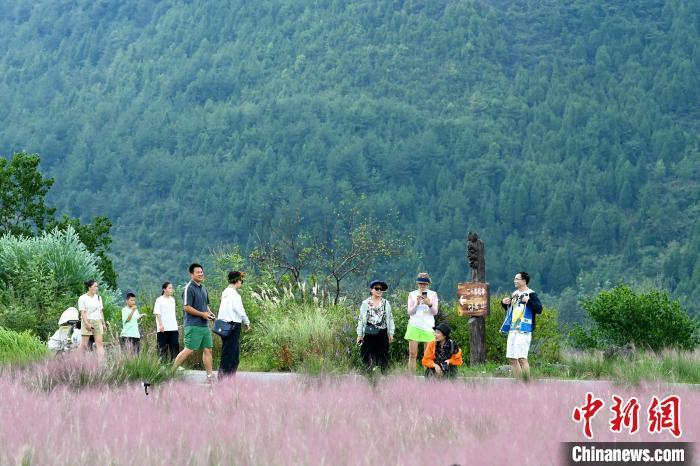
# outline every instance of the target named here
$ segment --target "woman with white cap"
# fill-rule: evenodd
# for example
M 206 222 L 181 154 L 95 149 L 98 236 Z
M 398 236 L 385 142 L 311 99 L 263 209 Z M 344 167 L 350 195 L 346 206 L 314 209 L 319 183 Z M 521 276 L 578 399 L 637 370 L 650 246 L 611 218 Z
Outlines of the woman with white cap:
M 361 346 L 360 351 L 367 369 L 372 369 L 373 365 L 378 365 L 383 372 L 388 368 L 389 345 L 393 340 L 395 326 L 390 304 L 383 296 L 388 287 L 386 283 L 380 280 L 373 280 L 370 284 L 370 297 L 364 300 L 361 305 L 357 328 L 357 344 Z
M 434 331 L 435 323 L 435 316 L 438 312 L 438 298 L 437 293 L 429 289 L 431 281 L 429 274 L 424 272 L 418 274 L 416 281 L 418 289 L 410 292 L 408 296 L 408 304 L 407 309 L 410 317 L 404 339 L 408 341 L 409 350 L 408 369 L 409 374 L 414 374 L 417 366 L 418 349 L 419 343 L 427 343 L 435 341 L 435 335 Z

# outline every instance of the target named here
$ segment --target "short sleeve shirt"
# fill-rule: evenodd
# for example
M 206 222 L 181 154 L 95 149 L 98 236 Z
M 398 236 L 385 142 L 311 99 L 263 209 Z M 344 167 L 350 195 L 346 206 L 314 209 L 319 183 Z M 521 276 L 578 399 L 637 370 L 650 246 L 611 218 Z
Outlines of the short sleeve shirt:
M 161 296 L 156 299 L 153 311 L 155 315 L 160 315 L 164 327 L 164 331 L 178 331 L 178 326 L 176 318 L 176 306 L 175 299 L 172 297 Z M 158 326 L 156 320 L 156 331 L 158 331 Z
M 131 309 L 128 307 L 124 307 L 121 312 L 122 314 L 122 331 L 120 336 L 123 337 L 140 338 L 140 334 L 138 325 L 138 321 L 140 314 L 137 309 L 131 317 L 131 318 L 128 322 L 127 319 L 131 313 Z
M 88 315 L 88 319 L 95 320 L 103 319 L 103 315 L 102 310 L 103 307 L 101 299 L 97 294 L 91 297 L 87 293 L 79 297 L 78 303 L 78 307 L 79 311 L 87 311 Z
M 183 294 L 183 306 L 188 305 L 201 312 L 207 312 L 209 303 L 208 293 L 206 289 L 203 285 L 197 285 L 192 279 L 185 287 Z M 185 326 L 208 326 L 208 320 L 201 317 L 192 315 L 183 310 L 183 320 Z

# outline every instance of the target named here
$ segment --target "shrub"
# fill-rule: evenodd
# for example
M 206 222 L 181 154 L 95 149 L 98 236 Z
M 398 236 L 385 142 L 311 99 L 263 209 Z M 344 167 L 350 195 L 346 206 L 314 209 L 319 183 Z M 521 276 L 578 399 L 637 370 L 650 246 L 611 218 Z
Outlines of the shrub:
M 698 322 L 682 309 L 679 301 L 671 299 L 666 291 L 652 290 L 647 293 L 636 293 L 627 285 L 622 283 L 611 289 L 601 292 L 594 298 L 588 298 L 583 301 L 582 306 L 592 321 L 593 327 L 587 331 L 577 330 L 574 341 L 580 344 L 586 344 L 590 346 L 597 346 L 609 344 L 622 345 L 632 342 L 638 347 L 659 350 L 665 348 L 674 348 L 692 350 L 698 345 Z
M 30 238 L 14 237 L 6 235 L 0 238 L 0 325 L 18 331 L 29 330 L 35 333 L 43 339 L 47 338 L 57 327 L 57 321 L 62 311 L 71 306 L 76 306 L 78 297 L 84 291 L 83 282 L 91 278 L 102 282 L 102 276 L 97 266 L 97 258 L 86 249 L 70 226 L 67 230 L 49 232 L 37 237 Z M 102 289 L 101 294 L 105 302 L 105 313 L 107 318 L 113 309 L 116 296 L 107 289 Z
M 35 336 L 26 331 L 22 332 L 17 332 L 0 327 L 0 364 L 23 364 L 40 360 L 48 356 L 49 351 L 46 345 Z

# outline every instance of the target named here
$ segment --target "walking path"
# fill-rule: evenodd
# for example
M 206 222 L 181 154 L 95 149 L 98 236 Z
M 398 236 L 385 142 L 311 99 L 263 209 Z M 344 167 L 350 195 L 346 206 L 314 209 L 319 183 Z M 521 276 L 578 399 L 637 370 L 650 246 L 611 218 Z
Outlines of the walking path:
M 303 377 L 301 374 L 294 373 L 272 372 L 248 372 L 238 371 L 235 377 L 265 381 L 278 381 L 299 379 Z M 192 383 L 201 384 L 207 384 L 206 372 L 201 370 L 184 370 L 184 380 Z M 214 371 L 215 377 L 218 376 L 218 371 Z
M 236 377 L 267 382 L 278 382 L 296 380 L 301 380 L 309 376 L 304 374 L 288 372 L 250 372 L 238 371 Z M 608 380 L 557 379 L 538 378 L 533 380 L 533 382 L 551 384 L 566 384 L 575 383 L 584 388 L 588 388 L 592 389 L 601 384 L 606 384 L 611 381 Z M 484 383 L 505 384 L 522 383 L 512 378 L 504 377 L 463 377 L 458 379 L 467 383 Z M 196 370 L 185 370 L 183 379 L 188 382 L 203 385 L 207 385 L 206 375 L 206 371 Z M 335 376 L 335 377 L 352 378 L 364 378 L 363 376 L 354 374 Z M 418 378 L 425 378 L 422 376 L 415 376 Z M 218 371 L 214 371 L 215 377 Z

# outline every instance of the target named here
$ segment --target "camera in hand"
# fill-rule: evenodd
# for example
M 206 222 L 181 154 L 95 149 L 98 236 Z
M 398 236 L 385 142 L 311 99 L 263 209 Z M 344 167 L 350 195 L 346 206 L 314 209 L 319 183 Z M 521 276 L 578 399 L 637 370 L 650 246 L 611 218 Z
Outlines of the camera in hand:
M 420 294 L 424 297 L 427 297 L 428 293 L 427 291 L 424 291 Z

